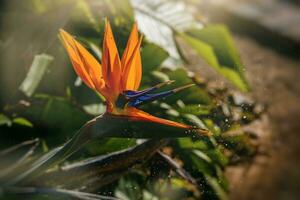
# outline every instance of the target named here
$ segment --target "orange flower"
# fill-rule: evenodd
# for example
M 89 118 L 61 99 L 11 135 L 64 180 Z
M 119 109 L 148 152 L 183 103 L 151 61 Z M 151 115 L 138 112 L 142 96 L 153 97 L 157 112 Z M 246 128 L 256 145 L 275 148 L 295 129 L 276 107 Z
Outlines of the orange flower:
M 137 91 L 140 85 L 142 74 L 142 68 L 140 52 L 142 37 L 139 38 L 136 23 L 133 27 L 125 50 L 120 61 L 118 52 L 110 25 L 108 21 L 106 21 L 103 45 L 102 65 L 78 42 L 69 34 L 65 30 L 60 30 L 60 34 L 65 47 L 68 53 L 74 69 L 77 74 L 87 86 L 103 95 L 107 102 L 107 113 L 128 118 L 134 120 L 157 123 L 163 125 L 186 129 L 190 129 L 192 127 L 179 123 L 155 117 L 137 108 L 141 104 L 155 100 L 159 98 L 167 96 L 173 93 L 190 86 L 190 85 L 179 88 L 169 91 L 153 94 L 151 93 L 156 89 L 171 82 L 171 81 L 164 83 L 142 91 Z

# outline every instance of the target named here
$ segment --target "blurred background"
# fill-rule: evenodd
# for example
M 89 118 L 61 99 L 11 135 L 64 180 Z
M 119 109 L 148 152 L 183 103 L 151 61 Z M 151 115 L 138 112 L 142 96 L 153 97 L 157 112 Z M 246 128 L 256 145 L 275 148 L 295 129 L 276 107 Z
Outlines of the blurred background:
M 105 106 L 101 99 L 84 85 L 74 72 L 58 36 L 59 29 L 63 28 L 84 44 L 96 58 L 100 60 L 105 17 L 111 21 L 120 55 L 124 48 L 134 20 L 138 23 L 139 31 L 145 35 L 142 49 L 143 73 L 143 88 L 170 79 L 175 79 L 177 84 L 193 82 L 197 83 L 198 87 L 168 100 L 164 104 L 160 102 L 144 108 L 154 114 L 208 128 L 217 134 L 218 154 L 206 154 L 213 159 L 214 173 L 208 177 L 217 177 L 216 182 L 208 181 L 204 167 L 199 163 L 201 173 L 196 179 L 204 179 L 202 189 L 184 188 L 185 194 L 171 190 L 175 196 L 164 196 L 162 191 L 154 198 L 156 189 L 127 191 L 136 184 L 141 187 L 141 177 L 132 174 L 103 188 L 94 191 L 129 199 L 266 199 L 298 199 L 300 194 L 300 142 L 299 138 L 300 122 L 300 1 L 296 0 L 216 0 L 212 1 L 200 0 L 126 0 L 1 0 L 0 9 L 0 149 L 4 149 L 24 141 L 40 137 L 40 151 L 45 152 L 65 142 L 89 119 L 104 112 Z M 96 141 L 71 159 L 101 155 L 134 146 L 137 140 L 115 140 L 99 149 L 100 142 Z M 178 158 L 178 163 L 183 162 L 172 143 L 170 147 L 175 153 L 168 153 L 168 148 L 162 150 L 171 157 Z M 158 158 L 154 158 L 145 165 L 152 169 L 153 165 L 160 169 Z M 215 165 L 221 168 L 222 176 L 216 175 Z M 144 196 L 130 196 L 130 194 L 142 192 Z M 185 183 L 175 182 L 179 188 Z M 198 106 L 186 108 L 190 104 Z M 219 149 L 223 157 L 219 157 Z M 179 103 L 173 99 L 180 99 Z

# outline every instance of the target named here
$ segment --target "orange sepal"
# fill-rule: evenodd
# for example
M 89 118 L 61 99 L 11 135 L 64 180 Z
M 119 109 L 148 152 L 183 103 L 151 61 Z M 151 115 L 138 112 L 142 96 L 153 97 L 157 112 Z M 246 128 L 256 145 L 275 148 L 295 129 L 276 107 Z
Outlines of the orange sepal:
M 121 62 L 122 66 L 122 89 L 125 90 L 137 90 L 139 87 L 141 80 L 142 72 L 142 68 L 140 52 L 140 47 L 142 39 L 142 37 L 138 40 L 138 32 L 136 23 L 135 23 L 130 34 L 130 36 L 128 40 L 127 45 L 123 54 Z
M 111 27 L 108 21 L 106 19 L 105 34 L 104 32 L 103 50 L 102 63 L 103 77 L 105 81 L 107 88 L 109 92 L 109 99 L 113 101 L 114 100 L 116 99 L 120 92 L 121 67 L 121 64 L 119 56 L 116 45 L 111 28 Z
M 101 66 L 97 60 L 78 42 L 69 34 L 65 31 L 61 29 L 60 31 L 60 35 L 62 39 L 64 45 L 67 51 L 75 71 L 77 74 L 83 81 L 87 86 L 101 93 L 103 93 L 100 91 L 104 88 L 105 84 L 103 79 L 102 78 L 102 73 Z
M 126 109 L 126 113 L 130 119 L 134 120 L 143 121 L 153 122 L 156 123 L 168 126 L 171 126 L 184 129 L 192 129 L 193 127 L 180 123 L 164 119 L 156 117 L 147 113 L 143 111 L 133 107 L 130 107 Z

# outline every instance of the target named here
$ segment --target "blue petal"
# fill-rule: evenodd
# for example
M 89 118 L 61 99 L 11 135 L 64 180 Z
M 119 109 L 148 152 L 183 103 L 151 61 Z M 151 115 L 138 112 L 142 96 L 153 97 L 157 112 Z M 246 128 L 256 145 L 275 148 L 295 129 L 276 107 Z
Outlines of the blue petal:
M 129 90 L 124 92 L 125 97 L 128 99 L 128 105 L 130 106 L 137 107 L 145 103 L 146 103 L 157 100 L 158 99 L 163 98 L 177 92 L 192 86 L 195 84 L 190 84 L 180 87 L 167 91 L 154 94 L 152 94 L 150 93 L 161 87 L 172 82 L 173 81 L 169 81 L 169 82 L 162 83 L 148 89 L 147 89 L 140 91 L 135 91 Z
M 124 92 L 124 95 L 128 98 L 136 98 L 140 96 L 144 95 L 155 90 L 157 88 L 153 87 L 151 88 L 150 88 L 140 91 L 136 91 L 128 90 Z
M 142 96 L 138 96 L 140 97 L 134 99 L 131 101 L 129 101 L 129 105 L 132 106 L 137 107 L 145 103 L 157 100 L 158 99 L 163 98 L 170 95 L 175 92 L 172 90 L 168 91 L 167 91 L 155 94 L 146 94 Z

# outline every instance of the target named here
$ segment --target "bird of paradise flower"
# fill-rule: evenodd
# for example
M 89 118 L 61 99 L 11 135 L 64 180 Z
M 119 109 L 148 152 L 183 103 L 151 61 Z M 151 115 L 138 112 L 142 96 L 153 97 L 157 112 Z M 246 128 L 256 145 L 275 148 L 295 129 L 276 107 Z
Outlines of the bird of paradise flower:
M 77 41 L 69 34 L 65 30 L 60 30 L 60 36 L 67 51 L 74 69 L 77 74 L 88 87 L 98 92 L 105 97 L 107 108 L 104 114 L 95 118 L 88 122 L 64 145 L 48 153 L 48 155 L 33 164 L 32 168 L 14 179 L 9 185 L 38 175 L 43 171 L 52 166 L 61 162 L 79 149 L 85 144 L 93 138 L 98 137 L 106 138 L 113 137 L 144 138 L 158 138 L 187 137 L 191 135 L 208 135 L 208 131 L 203 129 L 164 119 L 153 116 L 139 109 L 139 106 L 170 95 L 191 86 L 192 85 L 188 85 L 164 92 L 156 93 L 152 93 L 157 89 L 173 81 L 165 82 L 144 90 L 138 91 L 141 82 L 142 72 L 142 68 L 140 52 L 142 37 L 139 38 L 138 33 L 137 25 L 134 24 L 128 40 L 127 45 L 121 59 L 120 59 L 111 28 L 110 24 L 106 20 L 103 45 L 102 65 Z
M 121 59 L 120 59 L 109 22 L 106 22 L 104 37 L 103 48 L 102 65 L 78 42 L 70 35 L 66 31 L 62 30 L 60 32 L 63 42 L 72 63 L 75 71 L 87 86 L 94 90 L 95 90 L 105 97 L 107 108 L 107 114 L 117 115 L 129 118 L 133 120 L 147 121 L 162 124 L 168 126 L 173 126 L 178 128 L 189 129 L 192 127 L 179 123 L 155 117 L 136 108 L 141 105 L 167 96 L 171 94 L 193 85 L 192 84 L 169 91 L 153 94 L 154 91 L 164 85 L 165 85 L 171 82 L 163 83 L 142 91 L 137 91 L 141 82 L 142 72 L 142 68 L 140 52 L 142 37 L 138 38 L 138 32 L 136 23 L 133 27 L 125 50 Z

